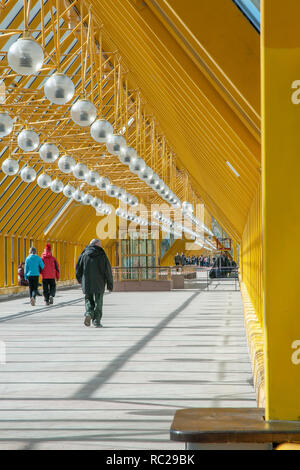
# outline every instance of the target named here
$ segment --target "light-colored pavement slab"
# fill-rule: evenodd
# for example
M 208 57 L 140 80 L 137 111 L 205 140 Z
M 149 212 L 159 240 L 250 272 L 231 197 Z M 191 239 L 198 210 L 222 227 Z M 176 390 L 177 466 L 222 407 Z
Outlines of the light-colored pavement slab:
M 183 445 L 169 441 L 169 428 L 176 409 L 187 407 L 251 407 L 256 405 L 244 328 L 240 293 L 226 290 L 201 291 L 193 289 L 169 292 L 114 293 L 105 295 L 103 329 L 88 328 L 83 325 L 84 303 L 80 289 L 58 291 L 54 306 L 45 307 L 40 297 L 36 307 L 32 307 L 25 298 L 0 303 L 0 340 L 6 344 L 6 364 L 0 364 L 0 449 L 183 449 Z

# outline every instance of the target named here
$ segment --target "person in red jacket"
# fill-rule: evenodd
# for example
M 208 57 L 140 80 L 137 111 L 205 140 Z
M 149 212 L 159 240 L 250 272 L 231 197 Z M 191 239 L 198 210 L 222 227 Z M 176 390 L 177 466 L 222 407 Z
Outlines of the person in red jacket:
M 44 263 L 44 268 L 41 272 L 42 277 L 43 289 L 44 298 L 46 305 L 53 304 L 53 299 L 55 295 L 56 289 L 56 282 L 59 278 L 59 266 L 56 258 L 52 255 L 51 250 L 51 245 L 47 244 L 41 257 Z

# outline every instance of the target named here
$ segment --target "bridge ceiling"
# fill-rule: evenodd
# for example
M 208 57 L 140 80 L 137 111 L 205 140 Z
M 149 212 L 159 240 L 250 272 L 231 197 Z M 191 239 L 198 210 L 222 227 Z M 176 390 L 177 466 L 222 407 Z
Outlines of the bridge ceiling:
M 233 237 L 240 239 L 255 190 L 260 180 L 259 49 L 259 35 L 230 0 L 188 1 L 189 5 L 179 0 L 93 0 L 89 1 L 49 0 L 30 1 L 29 28 L 33 36 L 43 47 L 46 59 L 40 73 L 34 76 L 18 76 L 7 65 L 7 49 L 20 35 L 23 28 L 23 0 L 1 1 L 0 74 L 5 86 L 5 99 L 2 106 L 16 121 L 11 135 L 0 140 L 0 163 L 10 155 L 18 159 L 20 164 L 30 164 L 39 173 L 44 172 L 79 187 L 75 178 L 60 172 L 56 165 L 46 164 L 40 160 L 38 151 L 24 152 L 17 146 L 17 135 L 27 124 L 39 134 L 40 142 L 50 141 L 58 144 L 61 154 L 66 153 L 110 179 L 112 183 L 122 187 L 148 206 L 152 203 L 160 203 L 162 199 L 115 157 L 108 153 L 104 145 L 95 142 L 86 128 L 80 128 L 70 120 L 70 103 L 61 106 L 51 105 L 44 95 L 43 86 L 48 76 L 60 69 L 72 79 L 76 89 L 74 99 L 84 92 L 97 107 L 99 116 L 109 120 L 117 133 L 122 133 L 127 141 L 182 200 L 187 199 L 194 203 L 204 202 L 209 210 Z M 9 177 L 0 174 L 0 232 L 36 237 L 49 232 L 53 237 L 90 239 L 98 219 L 93 210 L 69 201 L 63 196 L 22 182 L 19 176 Z M 114 202 L 98 189 L 82 183 L 79 188 L 108 202 Z M 236 176 L 226 162 L 230 163 L 240 175 Z M 83 217 L 86 221 L 84 232 L 81 227 Z M 58 221 L 52 226 L 53 218 L 58 215 Z
M 212 0 L 208 2 L 172 0 L 115 0 L 91 0 L 97 20 L 108 30 L 115 46 L 122 56 L 129 71 L 129 77 L 140 89 L 146 102 L 147 109 L 155 115 L 163 131 L 176 154 L 178 165 L 186 168 L 192 176 L 195 184 L 211 212 L 227 228 L 239 236 L 242 232 L 255 189 L 260 180 L 260 100 L 259 35 L 231 0 Z M 227 161 L 235 168 L 240 176 L 236 176 L 228 166 Z

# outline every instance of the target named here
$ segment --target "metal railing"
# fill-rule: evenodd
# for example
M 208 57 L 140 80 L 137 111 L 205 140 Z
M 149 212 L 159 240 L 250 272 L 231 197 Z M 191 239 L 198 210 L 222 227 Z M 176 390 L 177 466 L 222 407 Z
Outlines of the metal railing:
M 155 267 L 113 267 L 112 270 L 115 281 L 136 280 L 140 281 L 143 280 L 171 280 L 173 275 L 186 274 L 196 271 L 194 266 L 157 266 Z
M 114 267 L 112 268 L 114 280 L 118 282 L 124 281 L 163 280 L 172 280 L 172 277 L 178 275 L 184 275 L 185 280 L 193 283 L 193 287 L 197 288 L 215 289 L 219 286 L 223 287 L 230 287 L 234 290 L 239 290 L 238 267 L 200 267 L 196 265 L 188 265 L 186 266 L 167 266 L 145 267 Z

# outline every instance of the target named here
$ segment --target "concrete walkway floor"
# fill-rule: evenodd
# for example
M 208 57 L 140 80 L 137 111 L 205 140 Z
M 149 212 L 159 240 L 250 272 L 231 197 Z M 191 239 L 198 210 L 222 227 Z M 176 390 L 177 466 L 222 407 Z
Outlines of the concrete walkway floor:
M 0 340 L 6 344 L 6 364 L 0 364 L 0 449 L 183 449 L 183 444 L 169 441 L 169 429 L 175 410 L 186 407 L 256 407 L 244 327 L 240 292 L 186 290 L 167 292 L 114 293 L 105 295 L 103 329 L 88 328 L 83 325 L 84 302 L 79 288 L 58 292 L 54 306 L 45 307 L 42 298 L 38 298 L 37 306 L 32 307 L 25 298 L 0 303 Z

